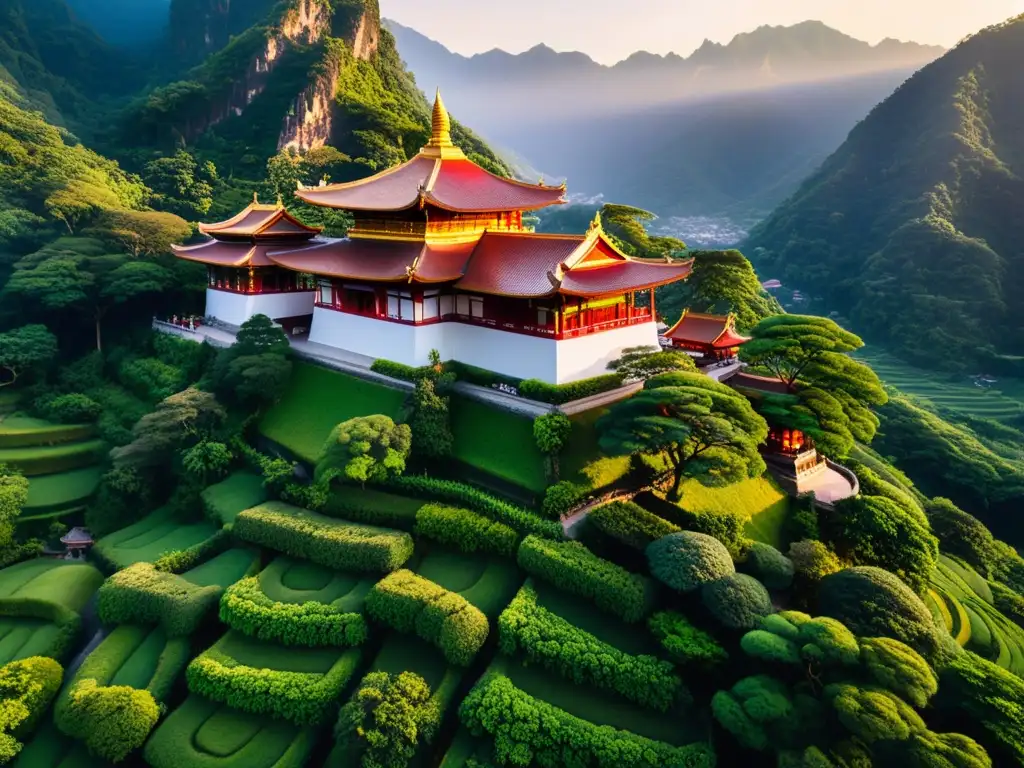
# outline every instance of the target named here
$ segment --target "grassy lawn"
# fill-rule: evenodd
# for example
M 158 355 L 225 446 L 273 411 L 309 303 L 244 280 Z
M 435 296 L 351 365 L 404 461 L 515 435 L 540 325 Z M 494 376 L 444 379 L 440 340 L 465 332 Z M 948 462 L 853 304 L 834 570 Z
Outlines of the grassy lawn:
M 462 768 L 471 758 L 485 765 L 494 764 L 494 752 L 492 742 L 485 738 L 474 737 L 465 727 L 460 725 L 451 744 L 443 758 L 439 768 Z
M 564 679 L 545 670 L 539 666 L 527 666 L 500 654 L 489 668 L 508 677 L 517 688 L 534 697 L 586 721 L 598 725 L 605 725 L 676 746 L 683 746 L 706 738 L 705 730 L 688 715 L 686 708 L 674 708 L 665 713 L 655 712 L 629 703 L 610 693 L 584 685 L 567 684 Z
M 432 546 L 412 569 L 420 575 L 461 596 L 480 610 L 493 622 L 514 597 L 524 579 L 523 574 L 511 559 L 479 554 L 467 554 Z
M 255 639 L 230 629 L 226 634 L 204 653 L 216 656 L 220 662 L 232 666 L 243 666 L 264 669 L 324 675 L 344 657 L 350 659 L 359 655 L 359 649 L 288 647 Z
M 205 489 L 202 493 L 203 504 L 208 514 L 222 525 L 231 524 L 240 512 L 266 501 L 267 493 L 261 476 L 250 472 L 238 471 L 222 481 Z
M 335 483 L 332 488 L 331 498 L 323 512 L 331 516 L 356 521 L 370 522 L 411 532 L 415 525 L 417 512 L 426 502 L 422 500 L 369 488 L 363 488 L 353 485 Z M 366 512 L 353 512 L 354 509 Z
M 303 728 L 269 717 L 246 714 L 192 694 L 160 724 L 145 746 L 144 755 L 147 763 L 153 768 L 294 768 L 306 764 L 315 744 L 316 729 Z
M 628 472 L 630 463 L 629 456 L 613 457 L 604 456 L 599 450 L 597 432 L 595 426 L 596 422 L 608 409 L 594 409 L 570 417 L 573 428 L 566 448 L 561 459 L 561 477 L 593 488 L 600 488 L 615 482 Z
M 0 417 L 0 448 L 12 448 L 49 445 L 87 439 L 93 436 L 96 431 L 95 426 L 90 424 L 76 425 L 66 425 L 56 424 L 43 420 L 17 414 Z
M 270 599 L 280 603 L 297 604 L 308 602 L 332 604 L 345 611 L 357 612 L 361 610 L 364 598 L 376 581 L 376 577 L 338 572 L 318 565 L 281 556 L 275 559 L 258 575 L 262 592 Z
M 62 473 L 30 478 L 28 500 L 23 509 L 23 516 L 30 516 L 52 510 L 58 510 L 82 504 L 92 496 L 98 486 L 102 472 L 101 467 L 93 466 Z
M 683 508 L 695 513 L 724 514 L 736 514 L 746 520 L 746 536 L 779 548 L 785 548 L 782 530 L 789 511 L 789 498 L 773 479 L 766 475 L 759 478 L 746 480 L 720 488 L 708 488 L 692 480 L 683 483 L 681 504 Z
M 98 461 L 102 452 L 106 449 L 106 444 L 101 440 L 90 440 L 53 446 L 43 446 L 8 448 L 0 448 L 0 464 L 7 464 L 19 469 L 27 476 L 46 475 L 60 473 L 92 465 Z
M 107 641 L 118 634 L 129 638 L 130 651 L 127 656 L 121 659 L 121 663 L 109 681 L 100 684 L 129 686 L 138 689 L 146 689 L 150 684 L 168 640 L 163 628 L 154 628 L 120 625 L 108 636 Z M 93 652 L 100 652 L 102 645 Z
M 455 458 L 478 469 L 534 492 L 542 492 L 547 485 L 544 467 L 544 459 L 537 447 L 533 435 L 533 424 L 531 419 L 491 407 L 479 402 L 454 396 L 451 402 L 452 426 L 455 438 Z
M 182 578 L 199 587 L 214 586 L 225 588 L 235 583 L 253 571 L 259 565 L 259 553 L 253 550 L 239 547 L 228 549 L 206 562 L 182 574 Z
M 433 692 L 441 684 L 448 671 L 448 665 L 440 651 L 414 635 L 407 635 L 393 632 L 388 634 L 371 666 L 370 671 L 382 671 L 391 674 L 398 674 L 404 671 L 413 672 L 423 677 Z
M 58 638 L 60 631 L 56 625 L 40 619 L 13 617 L 1 617 L 0 622 L 0 666 L 13 661 L 39 655 L 47 655 Z
M 13 768 L 108 768 L 109 764 L 99 758 L 90 756 L 83 746 L 69 737 L 64 736 L 56 727 L 50 718 L 44 718 L 34 734 L 12 764 Z
M 76 612 L 80 611 L 103 582 L 103 575 L 93 566 L 82 563 L 72 563 L 60 560 L 34 559 L 14 565 L 0 571 L 0 598 L 17 598 L 36 599 L 57 604 Z
M 153 562 L 166 553 L 189 548 L 206 540 L 217 532 L 217 526 L 207 521 L 185 524 L 178 523 L 169 511 L 162 509 L 127 527 L 102 538 L 96 544 L 96 553 L 121 569 L 137 562 Z
M 353 417 L 380 414 L 397 417 L 404 402 L 406 393 L 303 362 L 296 362 L 293 376 L 288 390 L 280 402 L 265 415 L 260 426 L 262 434 L 284 447 L 303 460 L 315 462 L 326 438 L 334 426 Z

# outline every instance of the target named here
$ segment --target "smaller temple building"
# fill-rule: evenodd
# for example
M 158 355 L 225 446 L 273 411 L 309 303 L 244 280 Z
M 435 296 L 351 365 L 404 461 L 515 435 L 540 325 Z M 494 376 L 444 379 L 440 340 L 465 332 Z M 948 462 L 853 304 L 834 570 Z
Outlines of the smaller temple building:
M 732 314 L 724 316 L 705 314 L 684 310 L 681 318 L 676 324 L 665 332 L 664 337 L 676 348 L 684 350 L 696 359 L 697 364 L 703 366 L 735 359 L 741 345 L 747 342 L 750 338 L 739 334 L 735 329 L 735 318 Z
M 171 247 L 179 258 L 205 264 L 207 268 L 206 316 L 237 327 L 256 314 L 265 314 L 290 331 L 293 327 L 308 326 L 313 313 L 317 284 L 315 277 L 281 268 L 267 255 L 271 250 L 302 248 L 320 233 L 319 229 L 308 227 L 290 215 L 279 200 L 276 205 L 261 205 L 255 195 L 253 202 L 235 217 L 220 223 L 199 225 L 200 232 L 211 239 L 197 245 Z

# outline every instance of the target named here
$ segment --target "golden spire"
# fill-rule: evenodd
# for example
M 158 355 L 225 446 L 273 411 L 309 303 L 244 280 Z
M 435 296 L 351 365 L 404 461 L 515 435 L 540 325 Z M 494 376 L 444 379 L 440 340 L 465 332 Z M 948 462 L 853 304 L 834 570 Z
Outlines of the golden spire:
M 259 204 L 258 197 L 258 193 L 254 191 L 253 196 L 253 202 L 254 206 Z
M 278 208 L 284 207 L 282 193 L 278 192 L 276 200 L 276 204 Z
M 432 136 L 427 146 L 441 148 L 453 146 L 450 133 L 451 127 L 451 122 L 450 117 L 442 99 L 439 87 L 436 93 L 432 116 Z

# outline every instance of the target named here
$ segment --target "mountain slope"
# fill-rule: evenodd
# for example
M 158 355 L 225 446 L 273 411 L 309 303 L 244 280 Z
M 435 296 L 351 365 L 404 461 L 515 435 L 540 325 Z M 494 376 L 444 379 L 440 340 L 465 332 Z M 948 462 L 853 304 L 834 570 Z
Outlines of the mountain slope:
M 135 48 L 157 42 L 167 30 L 170 0 L 67 0 L 70 8 L 81 21 L 89 25 L 106 41 L 114 45 Z
M 843 146 L 790 199 L 753 232 L 745 248 L 765 277 L 778 277 L 825 300 L 827 307 L 849 314 L 856 329 L 920 364 L 943 367 L 984 364 L 1021 372 L 1020 361 L 1005 357 L 1024 354 L 1024 215 L 1024 77 L 1024 16 L 983 31 L 917 74 L 854 129 Z

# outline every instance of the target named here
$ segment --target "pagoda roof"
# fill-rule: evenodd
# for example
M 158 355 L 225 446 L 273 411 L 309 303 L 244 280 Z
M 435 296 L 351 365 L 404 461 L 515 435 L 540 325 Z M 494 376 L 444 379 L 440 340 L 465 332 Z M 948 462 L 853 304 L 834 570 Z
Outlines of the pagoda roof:
M 260 267 L 273 266 L 274 262 L 267 256 L 267 252 L 276 248 L 280 248 L 281 244 L 254 244 L 249 241 L 229 241 L 209 240 L 200 244 L 189 246 L 171 246 L 177 257 L 187 260 L 215 266 L 234 267 Z
M 683 262 L 659 261 L 632 258 L 618 250 L 603 231 L 598 217 L 587 234 L 578 236 L 525 233 L 485 233 L 471 258 L 465 275 L 454 287 L 464 291 L 525 298 L 534 298 L 559 294 L 577 297 L 593 297 L 649 289 L 685 278 L 692 271 L 692 260 Z
M 296 193 L 299 198 L 314 205 L 356 211 L 398 211 L 428 205 L 455 212 L 481 212 L 534 210 L 565 202 L 565 185 L 549 186 L 528 183 L 502 177 L 488 171 L 471 161 L 452 143 L 450 119 L 438 92 L 433 109 L 431 139 L 416 156 L 406 162 L 364 179 L 351 182 L 311 187 L 300 186 Z
M 786 383 L 779 378 L 754 375 L 740 370 L 721 381 L 732 387 L 777 394 L 788 394 L 790 390 Z
M 460 278 L 476 243 L 442 244 L 402 241 L 355 239 L 338 239 L 319 242 L 308 247 L 290 251 L 275 250 L 269 255 L 273 263 L 290 270 L 344 279 L 395 282 L 403 281 L 424 283 L 449 282 Z
M 321 229 L 306 226 L 291 215 L 280 202 L 274 205 L 260 204 L 254 194 L 253 202 L 237 215 L 225 221 L 209 224 L 199 224 L 198 228 L 201 233 L 217 239 L 266 239 L 281 240 L 309 239 L 320 233 Z
M 685 310 L 679 321 L 664 334 L 671 339 L 706 345 L 715 349 L 735 347 L 747 342 L 750 338 L 738 334 L 734 327 L 735 317 L 731 314 L 726 316 L 698 313 Z

